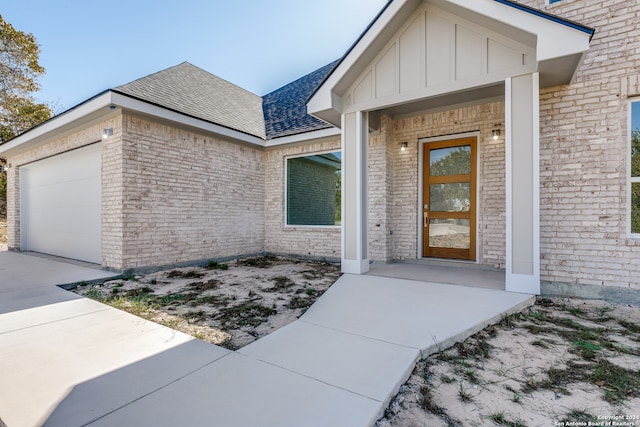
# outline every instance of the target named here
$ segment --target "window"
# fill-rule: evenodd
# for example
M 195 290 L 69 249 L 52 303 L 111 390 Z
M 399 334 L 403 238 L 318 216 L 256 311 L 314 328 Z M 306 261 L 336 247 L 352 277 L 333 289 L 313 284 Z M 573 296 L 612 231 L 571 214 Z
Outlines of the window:
M 341 153 L 338 151 L 302 157 L 290 158 L 286 160 L 286 224 L 298 226 L 339 226 L 341 222 Z
M 556 3 L 558 3 L 563 0 L 548 0 L 548 4 L 551 4 L 549 5 Z
M 630 231 L 634 234 L 640 234 L 640 100 L 630 103 L 631 112 L 630 117 L 630 164 L 629 185 L 630 189 L 629 193 L 630 205 Z

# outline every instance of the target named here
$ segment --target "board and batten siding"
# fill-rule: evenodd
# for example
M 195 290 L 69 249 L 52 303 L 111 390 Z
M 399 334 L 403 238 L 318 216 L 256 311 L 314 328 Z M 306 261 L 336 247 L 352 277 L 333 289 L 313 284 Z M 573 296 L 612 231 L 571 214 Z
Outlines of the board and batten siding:
M 401 29 L 391 39 L 345 94 L 346 112 L 371 109 L 402 103 L 414 99 L 425 98 L 486 85 L 501 83 L 509 76 L 535 72 L 535 48 L 506 37 L 433 6 L 425 4 L 418 9 Z

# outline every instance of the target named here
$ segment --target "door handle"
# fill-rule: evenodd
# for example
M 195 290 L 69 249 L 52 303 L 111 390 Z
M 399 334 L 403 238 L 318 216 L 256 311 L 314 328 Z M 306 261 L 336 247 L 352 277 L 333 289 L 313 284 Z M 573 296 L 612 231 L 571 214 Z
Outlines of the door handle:
M 428 227 L 428 212 L 425 211 L 423 214 L 424 228 Z

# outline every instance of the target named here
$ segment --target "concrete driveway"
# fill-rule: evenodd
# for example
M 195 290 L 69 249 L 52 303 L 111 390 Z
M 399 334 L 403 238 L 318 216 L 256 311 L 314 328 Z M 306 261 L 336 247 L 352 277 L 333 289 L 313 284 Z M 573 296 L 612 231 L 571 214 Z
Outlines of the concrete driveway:
M 299 320 L 235 352 L 205 343 L 186 335 L 59 289 L 54 285 L 98 279 L 110 275 L 104 271 L 16 253 L 0 252 L 0 418 L 9 426 L 201 426 L 205 425 L 261 427 L 364 427 L 373 426 L 421 356 L 465 337 L 508 314 L 534 303 L 533 297 L 491 289 L 482 289 L 384 277 L 343 275 Z

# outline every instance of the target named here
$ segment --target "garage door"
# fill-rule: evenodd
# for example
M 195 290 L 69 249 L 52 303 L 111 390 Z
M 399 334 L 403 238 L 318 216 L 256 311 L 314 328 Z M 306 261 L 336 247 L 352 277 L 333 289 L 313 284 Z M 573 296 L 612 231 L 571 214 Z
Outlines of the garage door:
M 21 249 L 49 254 L 101 264 L 101 154 L 102 144 L 98 143 L 45 159 L 20 167 Z

